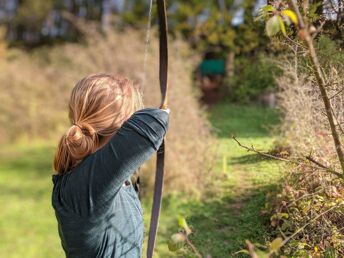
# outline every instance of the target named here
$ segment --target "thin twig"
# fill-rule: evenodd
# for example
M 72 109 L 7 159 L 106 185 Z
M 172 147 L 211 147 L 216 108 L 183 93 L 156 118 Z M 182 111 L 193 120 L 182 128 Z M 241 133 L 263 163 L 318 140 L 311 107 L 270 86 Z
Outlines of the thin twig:
M 332 96 L 329 98 L 332 99 L 340 94 L 344 91 L 344 88 L 342 89 L 336 93 Z M 334 84 L 333 82 L 332 86 Z
M 297 202 L 307 197 L 310 197 L 315 195 L 316 194 L 321 192 L 323 190 L 321 189 L 319 190 L 316 191 L 316 192 L 308 194 L 305 194 L 291 202 L 291 203 L 286 206 L 289 207 L 290 207 Z
M 299 164 L 298 162 L 294 161 L 279 157 L 263 152 L 256 150 L 253 146 L 249 147 L 248 147 L 240 143 L 235 136 L 232 136 L 233 140 L 236 141 L 239 146 L 247 150 L 247 151 L 251 151 L 256 153 L 262 156 L 268 157 L 269 158 L 278 160 L 291 163 Z
M 278 228 L 278 229 L 280 233 L 284 239 L 287 238 L 286 236 L 280 227 L 279 225 Z
M 315 169 L 322 169 L 341 178 L 344 176 L 341 173 L 327 167 L 323 165 L 321 166 L 318 165 L 320 164 L 314 163 L 318 166 L 314 166 L 306 163 L 288 159 L 283 158 L 263 152 L 256 150 L 253 146 L 249 147 L 246 146 L 242 144 L 237 140 L 235 136 L 232 136 L 233 140 L 236 141 L 239 146 L 249 151 L 254 152 L 262 156 L 277 160 L 278 160 L 289 163 L 294 164 L 299 166 L 300 165 L 306 166 Z
M 341 123 L 339 123 L 339 120 L 335 112 L 334 111 L 333 107 L 332 106 L 331 104 L 331 108 L 333 116 L 339 129 L 342 134 L 344 134 L 344 130 L 342 126 L 341 127 Z
M 336 171 L 335 171 L 332 169 L 328 167 L 316 160 L 312 157 L 309 155 L 310 156 L 306 156 L 306 159 L 315 164 L 321 168 L 323 168 L 323 169 L 337 173 L 340 173 Z
M 249 241 L 247 240 L 246 242 L 250 256 L 252 257 L 250 258 L 258 258 L 258 256 L 255 251 L 254 249 L 254 245 Z
M 184 233 L 185 237 L 187 243 L 191 248 L 198 258 L 202 258 L 202 256 L 197 249 L 192 243 L 186 234 L 185 235 Z
M 312 37 L 314 40 L 321 31 L 326 22 L 326 20 L 323 20 L 323 22 L 322 20 L 320 24 L 312 36 Z

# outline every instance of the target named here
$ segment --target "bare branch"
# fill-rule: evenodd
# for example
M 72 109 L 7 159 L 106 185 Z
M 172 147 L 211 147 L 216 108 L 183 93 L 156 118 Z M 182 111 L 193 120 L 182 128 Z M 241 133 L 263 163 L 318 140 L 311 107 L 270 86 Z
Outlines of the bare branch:
M 202 258 L 202 256 L 197 249 L 192 243 L 188 237 L 186 233 L 183 233 L 185 237 L 187 243 L 191 248 L 195 254 L 198 258 Z
M 326 23 L 326 20 L 322 20 L 324 21 L 321 21 L 320 25 L 318 27 L 314 33 L 313 33 L 312 37 L 313 39 L 316 38 L 321 31 L 323 27 Z
M 332 99 L 339 95 L 340 94 L 344 91 L 344 88 L 342 89 L 334 94 L 334 95 L 329 98 Z
M 327 167 L 317 162 L 315 162 L 311 161 L 317 165 L 318 166 L 315 166 L 302 162 L 294 160 L 287 159 L 275 156 L 268 153 L 262 152 L 254 148 L 253 146 L 249 147 L 248 147 L 240 143 L 235 136 L 232 136 L 233 140 L 236 141 L 239 146 L 247 150 L 248 151 L 254 152 L 262 156 L 273 159 L 289 163 L 294 164 L 300 166 L 300 165 L 309 167 L 315 169 L 321 169 L 328 172 L 333 174 L 340 178 L 344 177 L 343 176 L 343 174 Z M 306 158 L 309 160 L 307 157 Z
M 248 248 L 249 254 L 251 257 L 252 258 L 258 258 L 258 256 L 255 251 L 254 248 L 255 250 L 254 246 L 250 241 L 246 240 L 246 243 Z

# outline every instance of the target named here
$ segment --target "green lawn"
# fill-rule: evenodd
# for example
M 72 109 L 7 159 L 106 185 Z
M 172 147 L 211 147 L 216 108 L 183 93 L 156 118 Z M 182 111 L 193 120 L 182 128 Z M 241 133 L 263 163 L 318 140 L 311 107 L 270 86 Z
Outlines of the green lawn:
M 246 238 L 256 242 L 263 242 L 268 234 L 268 217 L 260 215 L 264 204 L 265 195 L 278 181 L 281 174 L 276 162 L 264 160 L 240 148 L 230 138 L 230 134 L 235 134 L 242 143 L 266 149 L 272 145 L 272 138 L 268 135 L 269 127 L 278 123 L 278 115 L 274 111 L 257 107 L 239 107 L 231 105 L 219 104 L 209 110 L 209 118 L 213 125 L 218 136 L 218 159 L 214 172 L 222 179 L 217 182 L 217 193 L 210 196 L 204 201 L 186 200 L 177 196 L 171 196 L 164 199 L 161 217 L 156 257 L 194 257 L 187 250 L 176 255 L 168 251 L 167 244 L 170 235 L 176 231 L 178 227 L 176 221 L 178 215 L 184 215 L 193 229 L 192 240 L 203 254 L 211 254 L 213 258 L 218 257 L 234 257 L 233 253 L 241 249 Z M 0 149 L 0 257 L 12 258 L 16 257 L 36 258 L 63 257 L 57 233 L 57 227 L 50 201 L 51 187 L 51 162 L 54 149 L 54 145 L 45 141 L 27 146 L 23 144 L 18 144 Z M 146 227 L 149 223 L 150 205 L 149 200 L 143 200 Z

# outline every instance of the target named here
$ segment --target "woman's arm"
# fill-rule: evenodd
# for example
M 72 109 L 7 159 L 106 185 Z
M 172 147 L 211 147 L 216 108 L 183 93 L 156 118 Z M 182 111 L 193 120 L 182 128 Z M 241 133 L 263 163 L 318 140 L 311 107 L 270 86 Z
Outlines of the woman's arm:
M 79 212 L 93 210 L 105 204 L 113 199 L 125 180 L 129 179 L 132 174 L 159 148 L 166 133 L 168 126 L 168 112 L 158 109 L 145 109 L 136 112 L 118 131 L 110 140 L 108 143 L 96 152 L 85 159 L 76 170 L 70 174 L 69 186 L 70 194 L 74 197 L 73 206 L 76 205 Z M 81 204 L 79 200 L 86 198 L 86 207 L 79 207 Z
M 157 109 L 145 109 L 135 113 L 123 126 L 110 141 L 110 142 L 97 152 L 95 154 L 95 161 L 101 170 L 101 174 L 95 181 L 96 185 L 94 186 L 96 192 L 107 185 L 109 179 L 111 182 L 109 186 L 111 192 L 116 192 L 122 185 L 146 160 L 150 158 L 152 154 L 158 150 L 166 133 L 168 124 L 168 114 L 164 111 Z

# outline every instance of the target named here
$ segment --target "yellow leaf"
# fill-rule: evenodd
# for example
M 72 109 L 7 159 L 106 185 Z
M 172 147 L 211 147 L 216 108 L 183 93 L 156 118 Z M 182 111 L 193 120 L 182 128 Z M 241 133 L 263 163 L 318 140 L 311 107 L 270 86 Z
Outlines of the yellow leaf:
M 294 11 L 293 11 L 289 9 L 285 9 L 287 10 L 283 10 L 281 13 L 286 16 L 296 25 L 298 24 L 298 20 L 297 16 Z
M 179 218 L 178 216 L 178 223 L 180 227 L 184 229 L 187 235 L 188 235 L 192 233 L 192 231 L 188 225 L 185 219 L 185 218 L 180 216 Z
M 261 9 L 262 11 L 267 12 L 273 12 L 277 10 L 271 5 L 265 5 L 267 6 L 263 6 Z
M 287 36 L 285 25 L 281 17 L 281 16 L 278 15 L 277 17 L 279 24 L 281 30 L 284 36 Z
M 270 251 L 277 253 L 282 246 L 283 244 L 283 239 L 279 237 L 275 239 L 270 243 Z

